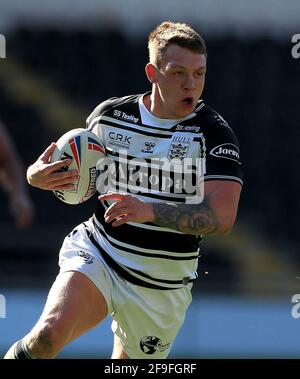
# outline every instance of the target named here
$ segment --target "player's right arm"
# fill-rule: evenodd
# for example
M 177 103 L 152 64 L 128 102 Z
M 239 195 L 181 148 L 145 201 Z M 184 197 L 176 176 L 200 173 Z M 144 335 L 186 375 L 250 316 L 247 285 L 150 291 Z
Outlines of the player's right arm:
M 55 149 L 56 144 L 52 143 L 41 155 L 37 160 L 37 161 L 30 166 L 27 171 L 27 180 L 30 185 L 46 190 L 68 190 L 72 189 L 74 184 L 78 181 L 78 170 L 65 170 L 63 169 L 71 164 L 71 159 L 66 159 L 50 163 L 51 156 Z M 99 104 L 87 119 L 87 129 L 94 132 L 93 128 L 97 123 L 97 119 L 115 102 L 117 98 L 111 98 Z M 98 134 L 98 138 L 102 138 Z
M 27 173 L 26 177 L 29 184 L 35 187 L 46 190 L 65 190 L 72 189 L 74 184 L 78 179 L 78 170 L 62 170 L 66 167 L 70 165 L 72 161 L 71 159 L 61 160 L 54 162 L 50 163 L 51 156 L 55 149 L 56 145 L 55 143 L 51 143 L 47 148 L 40 156 L 35 163 L 34 163 L 27 169 Z

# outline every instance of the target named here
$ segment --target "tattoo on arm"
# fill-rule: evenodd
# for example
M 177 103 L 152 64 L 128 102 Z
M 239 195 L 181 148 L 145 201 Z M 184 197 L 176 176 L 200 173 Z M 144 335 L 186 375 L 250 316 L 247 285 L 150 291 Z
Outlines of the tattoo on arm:
M 218 227 L 218 220 L 214 212 L 208 204 L 207 200 L 205 198 L 202 203 L 193 205 L 169 203 L 160 204 L 154 203 L 153 206 L 155 217 L 153 223 L 165 227 L 177 230 L 187 234 L 198 235 L 203 235 L 212 233 L 216 231 Z

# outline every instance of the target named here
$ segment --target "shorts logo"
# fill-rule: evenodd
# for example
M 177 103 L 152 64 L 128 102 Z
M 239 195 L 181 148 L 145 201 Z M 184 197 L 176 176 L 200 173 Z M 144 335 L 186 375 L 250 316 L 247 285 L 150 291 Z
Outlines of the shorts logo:
M 153 354 L 158 351 L 160 352 L 164 352 L 166 350 L 170 347 L 170 343 L 163 345 L 161 339 L 155 336 L 144 336 L 140 341 L 140 347 L 142 351 L 146 354 L 150 355 Z
M 231 143 L 225 143 L 215 147 L 210 151 L 210 155 L 214 156 L 214 157 L 232 160 L 240 164 L 239 157 L 239 150 L 237 146 Z
M 80 249 L 77 253 L 79 257 L 82 257 L 85 263 L 88 264 L 92 264 L 94 262 L 94 258 L 89 254 L 81 250 Z

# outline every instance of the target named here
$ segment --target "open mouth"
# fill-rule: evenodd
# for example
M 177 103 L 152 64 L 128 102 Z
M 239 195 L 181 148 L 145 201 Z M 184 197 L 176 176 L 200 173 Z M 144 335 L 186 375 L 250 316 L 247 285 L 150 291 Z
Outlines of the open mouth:
M 187 105 L 192 105 L 193 103 L 193 98 L 191 97 L 187 97 L 183 99 L 183 103 Z

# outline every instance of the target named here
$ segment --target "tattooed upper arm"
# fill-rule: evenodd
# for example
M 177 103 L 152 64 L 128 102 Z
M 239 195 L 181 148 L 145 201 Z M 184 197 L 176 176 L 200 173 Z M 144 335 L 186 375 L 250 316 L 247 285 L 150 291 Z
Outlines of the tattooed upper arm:
M 155 224 L 177 230 L 187 234 L 198 235 L 202 235 L 212 233 L 216 231 L 218 227 L 218 219 L 208 204 L 207 200 L 205 200 L 200 204 L 176 204 L 174 203 L 154 204 Z
M 202 203 L 198 204 L 156 203 L 152 205 L 155 217 L 153 222 L 158 225 L 177 230 L 187 234 L 198 235 L 202 235 L 216 233 L 227 233 L 232 227 L 235 221 L 241 188 L 239 183 L 227 181 L 211 181 L 207 186 L 204 199 Z

